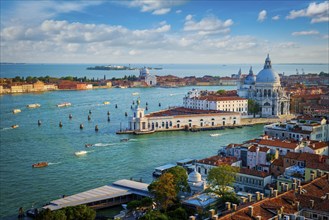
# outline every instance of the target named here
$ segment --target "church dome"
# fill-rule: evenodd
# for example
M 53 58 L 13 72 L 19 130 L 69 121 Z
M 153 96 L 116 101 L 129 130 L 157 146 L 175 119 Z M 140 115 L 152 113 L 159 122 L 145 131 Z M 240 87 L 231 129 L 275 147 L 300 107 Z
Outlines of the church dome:
M 191 182 L 201 182 L 201 174 L 196 171 L 191 172 L 188 176 L 188 181 Z
M 266 83 L 266 84 L 270 83 L 274 84 L 275 83 L 280 83 L 280 78 L 278 74 L 273 70 L 271 65 L 271 61 L 268 55 L 265 61 L 264 68 L 258 74 L 256 79 L 256 83 Z
M 250 85 L 255 84 L 256 80 L 256 77 L 253 73 L 252 67 L 250 67 L 249 73 L 245 79 L 244 82 L 244 84 L 246 84 Z
M 149 75 L 149 69 L 145 67 L 140 70 L 140 76 L 142 77 L 146 77 L 144 76 Z

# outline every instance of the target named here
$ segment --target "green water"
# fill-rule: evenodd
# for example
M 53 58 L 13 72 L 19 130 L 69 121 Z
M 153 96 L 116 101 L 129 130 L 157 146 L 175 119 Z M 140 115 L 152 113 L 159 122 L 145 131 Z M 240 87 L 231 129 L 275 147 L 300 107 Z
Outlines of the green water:
M 193 87 L 167 89 L 163 88 L 123 89 L 110 89 L 83 91 L 62 91 L 37 94 L 11 95 L 0 96 L 1 107 L 0 130 L 1 151 L 0 156 L 0 198 L 0 217 L 16 214 L 19 207 L 23 206 L 25 210 L 33 206 L 40 206 L 63 195 L 69 195 L 107 184 L 120 179 L 127 178 L 143 179 L 144 182 L 151 182 L 153 169 L 158 166 L 168 163 L 174 163 L 179 160 L 187 158 L 199 159 L 216 154 L 219 148 L 232 142 L 239 143 L 245 140 L 259 136 L 262 132 L 262 126 L 247 127 L 240 129 L 191 133 L 182 131 L 176 132 L 162 132 L 149 135 L 136 136 L 132 135 L 115 135 L 116 131 L 127 126 L 127 119 L 124 115 L 125 112 L 132 113 L 130 108 L 132 101 L 138 98 L 131 93 L 137 92 L 140 94 L 142 107 L 148 102 L 149 112 L 159 110 L 158 102 L 162 103 L 162 108 L 181 105 L 183 96 Z M 30 166 L 38 161 L 47 161 L 51 163 L 48 167 L 36 169 Z M 234 89 L 231 87 L 198 87 L 207 90 Z M 80 157 L 75 157 L 74 152 L 87 149 L 87 155 Z M 72 106 L 64 108 L 59 108 L 55 105 L 63 102 L 71 102 Z M 27 109 L 26 104 L 39 103 L 42 107 L 35 109 Z M 11 110 L 18 107 L 23 112 L 13 115 Z M 85 149 L 85 143 L 97 144 L 91 148 Z M 111 112 L 111 121 L 107 122 L 107 111 Z M 220 133 L 222 136 L 210 137 L 210 133 Z M 90 110 L 92 111 L 91 121 L 86 120 Z M 14 124 L 18 124 L 20 128 L 14 129 L 9 127 Z M 123 138 L 129 138 L 129 142 L 119 142 Z M 100 132 L 95 132 L 94 128 L 97 123 Z M 110 101 L 111 105 L 103 105 L 103 101 Z M 80 122 L 84 124 L 84 130 L 79 129 Z M 58 128 L 59 121 L 63 122 L 63 128 Z M 42 126 L 37 125 L 38 120 L 42 120 Z M 67 118 L 69 114 L 73 115 L 72 119 Z M 116 103 L 119 108 L 114 108 Z

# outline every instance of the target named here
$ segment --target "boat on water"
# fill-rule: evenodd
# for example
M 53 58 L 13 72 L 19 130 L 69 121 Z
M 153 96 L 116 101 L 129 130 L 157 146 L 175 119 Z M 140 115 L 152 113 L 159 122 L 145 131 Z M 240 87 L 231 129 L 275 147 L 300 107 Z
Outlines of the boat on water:
M 108 101 L 104 101 L 103 104 L 105 105 L 109 105 L 111 103 Z
M 121 141 L 119 142 L 128 142 L 129 140 L 129 138 L 124 138 L 119 140 Z
M 133 92 L 132 95 L 135 96 L 139 95 L 139 93 L 137 92 Z
M 15 124 L 17 125 L 13 125 L 10 127 L 14 129 L 19 127 L 19 125 Z
M 76 157 L 77 156 L 81 156 L 87 154 L 87 151 L 77 151 L 79 152 L 75 152 Z
M 57 104 L 57 107 L 64 107 L 71 106 L 71 103 L 67 102 L 65 102 L 63 103 Z
M 41 105 L 37 103 L 33 104 L 28 104 L 27 107 L 30 108 L 39 108 Z
M 22 111 L 19 109 L 14 109 L 12 110 L 13 114 L 21 113 L 20 112 Z
M 85 147 L 88 148 L 93 146 L 93 144 L 85 144 Z
M 41 162 L 33 164 L 32 165 L 33 168 L 38 168 L 45 167 L 49 165 L 48 162 Z
M 155 132 L 155 130 L 152 130 L 148 131 L 134 131 L 134 134 L 139 135 L 147 134 L 151 134 Z
M 211 137 L 215 137 L 220 136 L 220 134 L 210 134 Z

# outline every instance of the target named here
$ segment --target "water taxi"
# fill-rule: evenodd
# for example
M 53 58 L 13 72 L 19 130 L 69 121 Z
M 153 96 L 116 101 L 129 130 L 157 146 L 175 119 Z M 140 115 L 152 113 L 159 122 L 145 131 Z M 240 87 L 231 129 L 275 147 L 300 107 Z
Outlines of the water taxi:
M 57 104 L 57 107 L 64 107 L 71 106 L 71 103 L 67 102 L 65 102 L 63 103 Z
M 13 114 L 21 113 L 20 112 L 22 111 L 19 109 L 14 109 L 12 110 Z
M 48 162 L 40 162 L 38 163 L 32 164 L 32 167 L 35 168 L 39 168 L 48 166 Z
M 220 134 L 210 134 L 211 137 L 215 137 L 220 136 Z
M 14 129 L 19 127 L 19 125 L 15 124 L 17 125 L 13 125 L 10 127 Z
M 111 103 L 108 101 L 104 101 L 103 104 L 105 105 L 109 105 Z
M 87 151 L 77 151 L 79 152 L 75 152 L 76 157 L 77 156 L 81 156 L 87 154 Z
M 42 105 L 36 103 L 34 104 L 28 104 L 27 107 L 30 108 L 38 108 Z

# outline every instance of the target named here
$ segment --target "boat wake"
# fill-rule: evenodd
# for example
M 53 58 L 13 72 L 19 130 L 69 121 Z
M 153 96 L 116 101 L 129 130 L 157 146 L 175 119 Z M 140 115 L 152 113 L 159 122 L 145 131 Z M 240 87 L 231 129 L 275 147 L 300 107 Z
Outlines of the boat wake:
M 129 141 L 138 141 L 138 139 L 129 139 Z
M 56 163 L 49 162 L 48 165 L 55 165 L 63 163 L 61 162 L 54 162 Z
M 92 146 L 99 147 L 112 146 L 116 144 L 113 143 L 97 143 Z
M 14 129 L 12 127 L 8 127 L 6 128 L 2 128 L 1 131 L 9 130 Z

